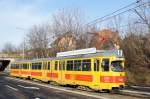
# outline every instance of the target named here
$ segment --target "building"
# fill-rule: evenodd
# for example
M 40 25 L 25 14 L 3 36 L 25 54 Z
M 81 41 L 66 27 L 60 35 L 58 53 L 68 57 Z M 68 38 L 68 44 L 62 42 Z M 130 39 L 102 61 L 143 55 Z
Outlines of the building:
M 55 49 L 57 52 L 66 51 L 75 50 L 77 47 L 77 41 L 75 37 L 74 37 L 72 33 L 66 33 L 62 35 L 57 38 L 52 45 Z
M 120 49 L 120 41 L 121 39 L 118 32 L 115 32 L 108 29 L 105 29 L 101 30 L 102 31 L 96 33 L 92 33 L 93 36 L 91 38 L 90 47 L 96 47 L 98 49 Z

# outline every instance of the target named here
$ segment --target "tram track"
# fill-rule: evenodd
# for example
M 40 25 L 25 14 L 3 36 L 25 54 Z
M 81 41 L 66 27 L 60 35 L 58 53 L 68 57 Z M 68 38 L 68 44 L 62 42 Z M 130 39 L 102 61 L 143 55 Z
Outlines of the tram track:
M 126 89 L 133 90 L 134 91 L 135 90 L 147 92 L 150 92 L 150 87 L 142 86 L 136 86 L 132 85 L 134 86 L 126 86 Z
M 123 95 L 127 95 L 131 96 L 144 98 L 149 99 L 150 99 L 150 93 L 144 92 L 135 91 L 127 90 L 123 90 L 117 94 Z
M 66 87 L 62 86 L 48 84 L 37 80 L 32 81 L 34 80 L 28 80 L 12 77 L 8 77 L 8 78 L 12 79 L 10 78 L 17 80 L 19 80 L 27 82 L 35 83 L 39 85 L 50 86 L 53 88 L 65 90 L 79 92 L 77 93 L 91 94 L 95 96 L 106 95 L 111 95 L 111 97 L 118 95 L 125 96 L 129 96 L 135 98 L 149 99 L 150 98 L 150 94 L 149 96 L 150 92 L 149 94 L 144 94 L 144 92 L 140 93 L 137 92 L 139 91 L 124 90 L 118 91 L 120 92 L 114 92 L 116 93 L 112 92 L 108 93 L 104 92 L 98 92 L 91 90 L 83 90 L 72 87 L 68 86 L 70 87 L 66 86 L 68 87 L 64 86 Z

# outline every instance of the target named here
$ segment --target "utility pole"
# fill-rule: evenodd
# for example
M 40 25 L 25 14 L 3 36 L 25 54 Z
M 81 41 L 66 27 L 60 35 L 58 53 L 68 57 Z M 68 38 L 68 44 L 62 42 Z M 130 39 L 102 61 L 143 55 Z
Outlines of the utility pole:
M 25 38 L 23 38 L 23 58 L 24 60 L 25 52 Z
M 22 54 L 22 58 L 25 59 L 25 37 L 23 37 L 23 43 Z M 24 31 L 24 35 L 22 36 L 25 36 L 25 31 L 29 31 L 27 29 L 20 27 L 16 27 L 17 31 L 18 30 Z

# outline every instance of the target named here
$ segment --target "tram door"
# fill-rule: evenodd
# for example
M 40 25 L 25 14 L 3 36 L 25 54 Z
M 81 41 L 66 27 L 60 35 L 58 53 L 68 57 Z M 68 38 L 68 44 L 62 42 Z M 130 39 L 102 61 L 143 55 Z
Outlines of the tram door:
M 19 72 L 18 70 L 18 75 L 20 78 L 22 74 L 21 74 L 23 67 L 21 63 L 18 64 L 18 68 Z
M 60 60 L 59 65 L 59 83 L 61 83 L 62 84 L 64 80 L 64 75 L 65 65 L 65 61 L 64 60 Z
M 100 67 L 101 59 L 99 58 L 94 58 L 93 62 L 94 64 L 94 86 L 97 87 L 98 87 L 100 83 L 99 84 L 100 80 L 100 75 L 101 71 L 100 73 Z
M 49 81 L 53 79 L 51 79 L 52 69 L 52 61 L 48 61 L 47 64 L 47 73 L 46 77 L 47 75 L 47 80 Z
M 104 58 L 102 59 L 101 68 L 101 72 L 100 79 L 101 83 L 109 82 L 110 79 L 108 78 L 110 75 L 110 59 L 108 58 Z
M 46 81 L 47 81 L 47 62 L 45 60 L 43 63 L 43 68 L 42 72 L 43 80 Z

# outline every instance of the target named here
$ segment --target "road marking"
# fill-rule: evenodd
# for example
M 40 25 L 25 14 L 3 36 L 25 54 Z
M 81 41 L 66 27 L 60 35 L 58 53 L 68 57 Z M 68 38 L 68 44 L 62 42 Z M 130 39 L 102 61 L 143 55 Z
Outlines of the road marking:
M 15 88 L 8 85 L 4 85 L 7 87 L 16 91 L 17 91 L 19 90 Z
M 134 91 L 126 90 L 122 90 L 122 92 L 126 92 L 138 94 L 149 95 L 150 95 L 150 93 L 148 92 L 144 92 Z
M 17 85 L 17 86 L 27 89 L 35 89 L 39 90 L 41 88 L 35 87 L 26 87 L 21 85 Z
M 37 99 L 41 99 L 39 98 L 34 98 Z
M 27 81 L 19 79 L 8 77 L 6 77 L 6 78 L 18 81 L 32 84 L 38 85 L 44 87 L 50 88 L 63 91 L 72 93 L 77 94 L 78 94 L 91 97 L 101 99 L 109 99 L 111 98 L 107 98 L 102 96 L 97 95 L 93 95 L 86 93 L 80 92 L 69 90 L 63 88 L 59 88 L 47 85 L 43 85 L 35 82 Z

